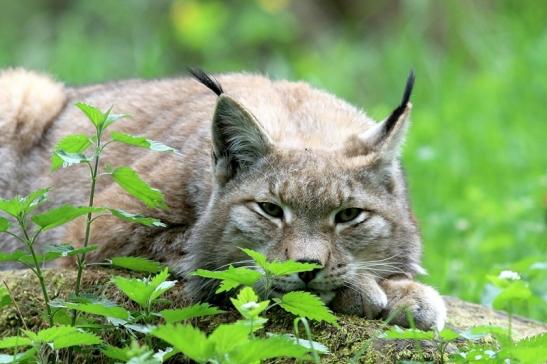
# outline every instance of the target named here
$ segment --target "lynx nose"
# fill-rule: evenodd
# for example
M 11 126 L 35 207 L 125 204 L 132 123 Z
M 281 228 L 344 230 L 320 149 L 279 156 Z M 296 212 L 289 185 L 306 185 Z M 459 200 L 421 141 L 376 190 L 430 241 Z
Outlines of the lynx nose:
M 317 275 L 320 272 L 321 268 L 317 268 L 311 271 L 297 273 L 299 277 L 306 285 L 314 279 Z M 321 265 L 321 262 L 317 260 L 306 260 L 300 259 L 302 260 L 297 260 L 298 262 L 303 263 L 311 263 Z

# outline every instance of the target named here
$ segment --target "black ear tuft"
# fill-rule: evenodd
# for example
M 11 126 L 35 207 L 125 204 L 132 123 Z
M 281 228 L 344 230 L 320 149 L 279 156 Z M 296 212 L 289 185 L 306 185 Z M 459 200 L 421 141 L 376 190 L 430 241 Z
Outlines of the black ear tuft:
M 411 70 L 408 76 L 403 96 L 403 98 L 400 105 L 404 107 L 408 103 L 413 90 L 415 79 L 415 75 L 413 70 Z
M 400 116 L 402 115 L 410 99 L 412 92 L 414 84 L 415 78 L 414 72 L 415 71 L 411 70 L 407 79 L 406 85 L 401 103 L 390 115 L 384 124 L 384 135 L 386 135 L 392 130 Z
M 197 68 L 188 68 L 188 70 L 192 75 L 198 81 L 207 87 L 211 90 L 218 96 L 224 93 L 224 92 L 220 84 L 214 77 L 209 75 L 201 69 Z

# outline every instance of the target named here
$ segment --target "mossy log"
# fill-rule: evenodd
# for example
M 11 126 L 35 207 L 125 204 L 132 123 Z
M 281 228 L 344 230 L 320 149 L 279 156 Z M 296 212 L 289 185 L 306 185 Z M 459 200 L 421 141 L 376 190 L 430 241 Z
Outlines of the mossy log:
M 373 363 L 377 362 L 388 363 L 403 360 L 422 360 L 440 362 L 439 352 L 435 343 L 427 342 L 418 343 L 405 340 L 386 340 L 378 338 L 383 326 L 381 321 L 369 320 L 353 316 L 340 315 L 338 328 L 322 323 L 312 323 L 312 330 L 315 340 L 325 344 L 333 353 L 322 358 L 324 363 L 347 363 L 359 350 L 364 351 L 360 362 Z M 38 329 L 47 326 L 43 319 L 43 301 L 37 280 L 31 272 L 26 270 L 0 272 L 0 280 L 5 281 L 9 287 L 21 311 L 27 326 L 32 329 Z M 494 325 L 506 327 L 509 319 L 505 313 L 495 311 L 480 305 L 466 302 L 450 297 L 445 297 L 448 308 L 448 327 L 457 330 L 464 330 L 477 325 Z M 103 296 L 124 306 L 129 309 L 135 309 L 134 305 L 109 282 L 112 275 L 125 275 L 120 271 L 114 271 L 110 269 L 94 269 L 85 272 L 83 283 L 84 291 L 95 296 Z M 50 269 L 45 271 L 46 279 L 51 296 L 66 298 L 73 288 L 76 272 L 62 269 Z M 23 326 L 14 304 L 0 310 L 0 337 L 17 334 Z M 538 334 L 547 331 L 547 324 L 520 317 L 513 317 L 512 326 L 515 339 Z M 280 311 L 270 312 L 267 330 L 278 332 L 292 332 L 292 316 Z M 202 319 L 194 323 L 208 331 L 220 322 L 230 322 L 237 319 L 235 312 Z M 178 284 L 164 296 L 171 302 L 162 305 L 172 307 L 180 307 L 187 304 L 182 292 L 182 284 Z M 469 344 L 464 340 L 460 340 L 450 344 L 448 349 L 452 350 Z M 114 334 L 107 339 L 115 343 L 121 339 Z M 97 364 L 101 361 L 93 359 Z

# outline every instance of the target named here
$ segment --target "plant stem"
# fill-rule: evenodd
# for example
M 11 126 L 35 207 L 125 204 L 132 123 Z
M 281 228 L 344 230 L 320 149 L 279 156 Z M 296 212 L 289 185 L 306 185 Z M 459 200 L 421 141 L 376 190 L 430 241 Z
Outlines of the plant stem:
M 101 134 L 97 131 L 97 142 L 93 167 L 91 169 L 91 183 L 88 207 L 94 207 L 94 200 L 100 155 Z M 78 256 L 77 257 L 77 276 L 75 286 L 75 296 L 79 296 L 81 287 L 81 283 L 85 262 L 86 254 L 85 252 Z M 88 246 L 91 232 L 91 226 L 93 219 L 91 210 L 87 215 L 85 231 L 85 236 L 83 246 L 84 248 Z M 73 311 L 72 326 L 75 326 L 78 314 L 77 311 Z
M 11 291 L 6 281 L 4 280 L 3 279 L 3 283 L 6 288 L 11 299 L 22 322 L 22 323 L 26 330 L 29 330 L 28 326 L 27 326 L 21 311 L 18 304 L 17 303 L 14 296 Z
M 28 236 L 27 228 L 25 222 L 25 216 L 17 219 L 21 227 L 24 237 L 24 241 L 31 254 L 35 268 L 34 272 L 38 279 L 43 295 L 49 322 L 50 326 L 53 326 L 53 317 L 50 305 L 49 304 L 50 301 L 41 268 L 33 246 L 37 238 L 40 233 L 40 231 L 37 232 L 32 239 Z

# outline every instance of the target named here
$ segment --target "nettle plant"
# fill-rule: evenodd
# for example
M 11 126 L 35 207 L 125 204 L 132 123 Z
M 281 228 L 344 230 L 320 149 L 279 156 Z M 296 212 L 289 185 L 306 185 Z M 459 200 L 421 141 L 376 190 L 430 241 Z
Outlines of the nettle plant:
M 159 263 L 138 257 L 115 257 L 105 264 L 138 272 L 146 278 L 115 276 L 111 278 L 112 285 L 134 303 L 131 310 L 101 297 L 94 297 L 82 292 L 81 281 L 86 268 L 86 254 L 97 248 L 89 242 L 94 221 L 104 215 L 111 215 L 126 221 L 156 227 L 164 226 L 160 220 L 117 209 L 94 205 L 95 186 L 98 178 L 110 178 L 128 193 L 152 208 L 166 208 L 163 194 L 146 183 L 129 167 L 111 167 L 100 169 L 101 156 L 110 143 L 122 143 L 155 151 L 177 153 L 175 149 L 143 137 L 113 131 L 106 141 L 105 130 L 126 116 L 101 111 L 87 104 L 76 104 L 95 127 L 95 135 L 70 134 L 59 141 L 52 156 L 52 170 L 75 165 L 87 165 L 90 173 L 90 192 L 87 206 L 65 205 L 40 212 L 37 208 L 46 203 L 49 189 L 39 189 L 26 196 L 0 200 L 0 233 L 6 234 L 21 243 L 22 250 L 0 254 L 0 262 L 17 262 L 29 268 L 37 276 L 45 305 L 44 312 L 48 327 L 37 332 L 29 329 L 8 285 L 0 286 L 0 307 L 14 304 L 23 326 L 18 336 L 0 338 L 0 348 L 8 351 L 0 356 L 0 363 L 73 362 L 76 356 L 87 358 L 100 356 L 115 363 L 156 364 L 182 356 L 199 363 L 259 363 L 264 360 L 282 357 L 319 363 L 321 355 L 329 352 L 324 345 L 313 340 L 308 320 L 323 321 L 337 326 L 337 319 L 318 297 L 309 292 L 295 291 L 269 299 L 270 284 L 273 278 L 320 268 L 314 264 L 290 261 L 272 262 L 256 251 L 241 249 L 250 257 L 249 266 L 229 266 L 224 270 L 211 271 L 199 269 L 192 274 L 208 279 L 212 287 L 219 281 L 216 293 L 230 296 L 230 302 L 240 316 L 235 322 L 218 324 L 208 333 L 191 324 L 198 318 L 224 314 L 220 308 L 204 303 L 176 309 L 159 309 L 166 304 L 176 306 L 163 295 L 178 283 L 169 279 L 169 271 Z M 377 338 L 415 340 L 417 353 L 421 353 L 423 340 L 436 343 L 441 362 L 509 362 L 538 363 L 547 356 L 547 334 L 540 335 L 516 342 L 512 338 L 511 326 L 512 312 L 515 305 L 533 301 L 535 296 L 526 283 L 518 274 L 504 272 L 488 278 L 497 289 L 497 295 L 493 300 L 493 307 L 509 311 L 508 329 L 491 326 L 476 327 L 462 333 L 447 329 L 440 332 L 426 332 L 411 328 L 389 327 L 389 317 L 355 354 L 351 362 L 358 363 Z M 77 275 L 72 296 L 51 299 L 43 269 L 45 264 L 63 257 L 73 257 L 76 262 Z M 41 233 L 61 226 L 85 215 L 85 238 L 78 248 L 67 244 L 49 245 L 38 251 L 37 246 Z M 295 315 L 292 334 L 266 332 L 267 314 L 275 306 Z M 469 344 L 463 349 L 447 354 L 449 343 L 465 338 Z M 496 342 L 480 340 L 487 335 L 494 336 Z M 116 337 L 116 346 L 112 345 L 111 337 Z M 258 285 L 260 289 L 260 295 L 254 290 Z
M 96 183 L 99 178 L 110 178 L 128 193 L 152 208 L 166 208 L 163 194 L 143 181 L 135 171 L 128 167 L 110 167 L 100 170 L 100 158 L 109 144 L 116 142 L 160 152 L 177 153 L 175 149 L 143 137 L 112 131 L 109 140 L 105 140 L 105 129 L 127 116 L 104 112 L 83 102 L 77 105 L 95 127 L 95 135 L 74 134 L 66 136 L 57 144 L 51 160 L 52 171 L 79 164 L 88 166 L 90 174 L 90 190 L 88 206 L 65 205 L 41 212 L 36 209 L 47 202 L 48 188 L 40 189 L 26 196 L 0 200 L 0 231 L 21 243 L 23 249 L 8 253 L 0 253 L 0 262 L 17 262 L 29 268 L 38 278 L 45 305 L 45 315 L 49 327 L 35 333 L 28 328 L 16 302 L 12 298 L 7 284 L 0 289 L 0 307 L 11 304 L 15 305 L 23 325 L 20 335 L 0 339 L 0 349 L 9 349 L 11 354 L 0 354 L 0 363 L 73 361 L 76 349 L 82 355 L 97 353 L 97 348 L 112 361 L 152 363 L 160 363 L 180 353 L 198 362 L 230 363 L 259 362 L 265 358 L 288 357 L 318 361 L 320 353 L 328 352 L 324 346 L 311 340 L 311 333 L 306 318 L 325 321 L 336 324 L 336 319 L 318 297 L 306 292 L 291 292 L 271 302 L 267 300 L 261 301 L 251 286 L 261 279 L 313 270 L 317 265 L 292 262 L 267 262 L 264 256 L 252 251 L 246 251 L 261 270 L 230 266 L 226 271 L 213 272 L 201 270 L 195 274 L 221 280 L 218 292 L 226 292 L 244 286 L 231 301 L 243 318 L 235 323 L 219 325 L 209 336 L 187 323 L 189 319 L 223 313 L 220 309 L 204 303 L 174 310 L 155 311 L 155 306 L 162 294 L 174 286 L 176 281 L 168 279 L 168 270 L 156 262 L 137 257 L 115 257 L 107 264 L 131 270 L 156 274 L 146 278 L 112 277 L 112 283 L 139 307 L 136 311 L 130 311 L 103 298 L 82 294 L 81 282 L 86 266 L 86 254 L 97 248 L 89 242 L 93 221 L 105 215 L 111 215 L 126 221 L 156 227 L 165 226 L 160 220 L 117 209 L 94 205 Z M 51 299 L 43 269 L 44 265 L 62 257 L 74 257 L 77 273 L 73 294 L 66 299 Z M 294 323 L 296 334 L 301 323 L 309 339 L 304 340 L 294 336 L 274 334 L 257 336 L 267 319 L 262 315 L 274 306 L 279 306 L 298 316 Z M 79 248 L 67 244 L 51 245 L 38 250 L 38 242 L 42 232 L 62 226 L 85 215 L 85 237 Z M 116 347 L 105 344 L 101 335 L 122 328 L 130 339 L 126 347 Z M 155 337 L 165 343 L 162 350 L 154 349 Z

